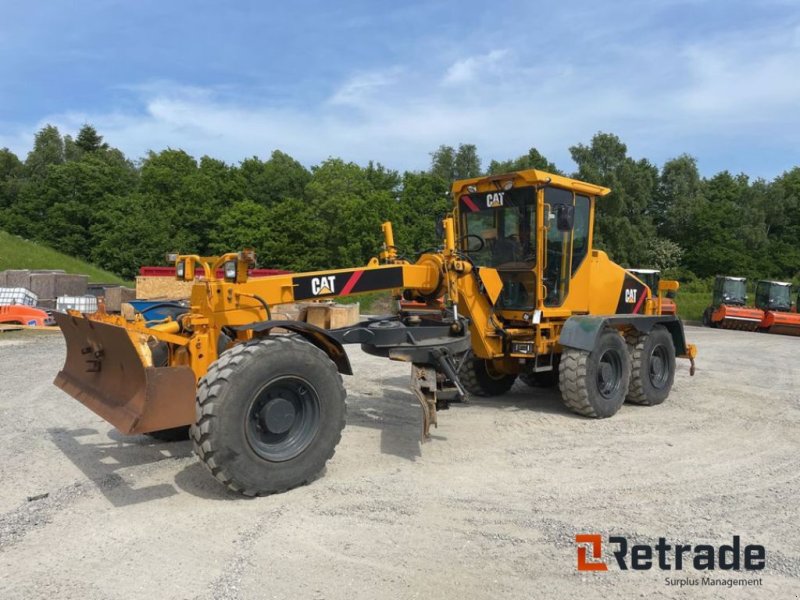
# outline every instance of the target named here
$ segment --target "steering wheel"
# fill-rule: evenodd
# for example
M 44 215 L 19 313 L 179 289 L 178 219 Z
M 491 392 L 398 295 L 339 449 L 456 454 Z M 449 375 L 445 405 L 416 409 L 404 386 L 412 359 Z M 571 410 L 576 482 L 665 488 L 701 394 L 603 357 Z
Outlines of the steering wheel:
M 470 238 L 475 238 L 480 242 L 480 246 L 475 249 L 470 249 L 468 244 L 467 252 L 472 252 L 470 253 L 478 252 L 482 251 L 486 245 L 486 240 L 479 235 L 475 234 L 466 234 L 459 239 L 459 241 L 464 241 Z

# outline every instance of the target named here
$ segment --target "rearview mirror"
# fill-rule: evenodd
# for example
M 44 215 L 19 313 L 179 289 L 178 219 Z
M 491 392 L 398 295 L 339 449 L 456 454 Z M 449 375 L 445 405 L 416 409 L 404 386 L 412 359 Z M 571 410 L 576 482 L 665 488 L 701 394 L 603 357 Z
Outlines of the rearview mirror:
M 557 227 L 559 231 L 567 231 L 572 230 L 574 223 L 574 205 L 562 204 L 558 206 L 557 213 Z
M 441 217 L 436 220 L 435 225 L 435 229 L 438 240 L 439 239 L 443 238 L 444 234 L 444 228 L 443 221 L 444 219 L 445 218 Z

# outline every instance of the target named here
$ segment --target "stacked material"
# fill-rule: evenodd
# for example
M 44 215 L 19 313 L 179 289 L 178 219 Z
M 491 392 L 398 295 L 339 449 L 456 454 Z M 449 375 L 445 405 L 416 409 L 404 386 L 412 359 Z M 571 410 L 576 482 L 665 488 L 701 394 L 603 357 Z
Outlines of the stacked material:
M 346 304 L 338 304 L 331 302 L 323 303 L 307 303 L 301 304 L 301 320 L 325 329 L 335 329 L 352 325 L 358 323 L 360 316 L 360 303 Z
M 91 295 L 87 296 L 61 296 L 57 299 L 56 310 L 60 312 L 65 312 L 68 310 L 74 310 L 82 313 L 89 314 L 96 312 L 98 309 L 98 304 L 97 297 Z
M 38 300 L 37 296 L 27 289 L 22 287 L 4 287 L 0 289 L 0 306 L 20 305 L 27 306 L 36 306 Z
M 194 282 L 177 280 L 175 277 L 147 276 L 138 276 L 136 279 L 136 299 L 164 299 L 173 300 L 186 299 L 190 297 L 192 287 Z
M 88 276 L 83 275 L 67 274 L 60 270 L 8 270 L 3 272 L 0 278 L 0 285 L 10 288 L 24 288 L 36 296 L 40 307 L 52 309 L 56 307 L 56 299 L 60 296 L 80 296 L 86 293 L 88 281 Z

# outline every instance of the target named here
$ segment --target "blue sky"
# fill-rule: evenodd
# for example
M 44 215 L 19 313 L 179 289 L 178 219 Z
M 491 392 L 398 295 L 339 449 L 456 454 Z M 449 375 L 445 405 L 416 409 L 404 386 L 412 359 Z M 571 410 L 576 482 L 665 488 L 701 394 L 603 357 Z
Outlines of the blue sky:
M 572 169 L 568 148 L 602 130 L 619 134 L 634 157 L 647 157 L 658 164 L 685 151 L 697 157 L 704 175 L 724 169 L 770 178 L 800 163 L 800 1 L 679 0 L 519 2 L 345 2 L 297 1 L 289 2 L 121 1 L 108 0 L 1 2 L 0 31 L 0 144 L 24 156 L 30 148 L 33 133 L 45 123 L 54 123 L 65 133 L 73 133 L 85 122 L 93 123 L 108 141 L 136 159 L 151 149 L 182 148 L 198 156 L 206 154 L 232 162 L 282 149 L 310 166 L 332 155 L 362 163 L 372 158 L 396 169 L 425 169 L 431 151 L 441 144 L 475 143 L 484 161 L 516 157 L 533 145 L 564 169 Z

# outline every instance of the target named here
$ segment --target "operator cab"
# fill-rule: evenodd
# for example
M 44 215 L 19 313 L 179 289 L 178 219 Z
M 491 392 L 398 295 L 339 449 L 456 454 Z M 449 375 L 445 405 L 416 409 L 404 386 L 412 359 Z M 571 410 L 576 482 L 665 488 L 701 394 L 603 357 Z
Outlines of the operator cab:
M 791 311 L 791 283 L 765 280 L 762 280 L 757 283 L 755 304 L 757 308 L 768 311 L 787 312 Z
M 548 183 L 515 185 L 514 175 L 502 175 L 486 179 L 492 184 L 493 189 L 479 191 L 475 185 L 470 185 L 458 197 L 461 249 L 477 268 L 496 268 L 503 285 L 497 304 L 498 309 L 529 311 L 536 307 L 536 273 L 540 270 L 546 295 L 543 299 L 544 306 L 555 307 L 562 305 L 569 291 L 570 280 L 589 253 L 592 198 L 588 195 Z M 538 247 L 537 231 L 544 231 L 543 248 Z M 538 206 L 538 198 L 542 198 L 542 207 Z
M 746 278 L 740 277 L 716 276 L 714 284 L 712 302 L 713 307 L 717 307 L 721 305 L 742 306 L 746 305 L 747 301 Z

